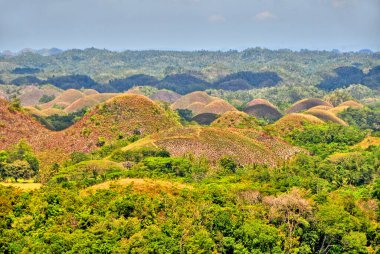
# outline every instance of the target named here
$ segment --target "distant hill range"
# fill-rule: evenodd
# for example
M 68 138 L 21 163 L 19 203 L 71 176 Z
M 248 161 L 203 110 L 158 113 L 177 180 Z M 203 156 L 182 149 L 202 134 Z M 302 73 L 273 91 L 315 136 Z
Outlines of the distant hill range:
M 260 48 L 252 48 L 241 51 L 234 50 L 228 51 L 162 51 L 156 50 L 134 51 L 128 50 L 121 52 L 91 48 L 82 50 L 74 49 L 64 51 L 54 48 L 39 50 L 25 49 L 17 53 L 3 51 L 0 57 L 0 79 L 2 83 L 19 85 L 26 84 L 43 84 L 50 83 L 62 89 L 72 88 L 76 89 L 85 88 L 95 89 L 100 92 L 118 92 L 125 91 L 134 86 L 153 86 L 159 89 L 168 89 L 181 94 L 208 89 L 218 89 L 235 91 L 283 85 L 290 86 L 294 85 L 315 86 L 324 90 L 330 90 L 351 84 L 360 83 L 372 88 L 377 87 L 379 79 L 380 52 L 371 52 L 367 50 L 355 52 L 317 51 L 304 50 L 298 51 L 284 50 L 271 50 Z

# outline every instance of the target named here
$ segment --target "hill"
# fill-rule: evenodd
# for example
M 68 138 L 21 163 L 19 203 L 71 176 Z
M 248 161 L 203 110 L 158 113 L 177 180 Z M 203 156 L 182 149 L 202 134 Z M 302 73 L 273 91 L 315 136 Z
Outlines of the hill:
M 290 145 L 278 138 L 270 136 L 261 131 L 236 129 L 231 128 L 201 127 L 188 127 L 186 128 L 177 128 L 151 135 L 128 146 L 123 149 L 125 151 L 137 149 L 144 147 L 157 147 L 166 149 L 172 156 L 182 156 L 189 153 L 193 154 L 197 157 L 205 157 L 211 161 L 215 162 L 224 156 L 231 156 L 237 161 L 242 164 L 254 163 L 263 164 L 274 165 L 283 161 L 301 150 Z
M 274 121 L 278 119 L 282 116 L 281 112 L 273 105 L 271 103 L 264 99 L 254 99 L 248 103 L 246 109 L 245 107 L 244 112 L 257 118 L 265 119 L 270 121 Z
M 182 96 L 175 92 L 167 90 L 161 90 L 157 92 L 150 96 L 149 97 L 153 100 L 161 101 L 170 103 L 174 103 L 176 101 Z
M 104 103 L 97 106 L 80 120 L 72 126 L 62 132 L 62 137 L 71 136 L 72 140 L 68 146 L 75 148 L 74 151 L 88 151 L 94 149 L 101 138 L 106 142 L 115 140 L 121 136 L 125 137 L 136 133 L 144 136 L 179 125 L 176 119 L 172 116 L 170 112 L 166 111 L 157 104 L 145 96 L 130 94 L 124 94 L 112 98 Z
M 283 135 L 296 129 L 302 130 L 303 129 L 305 125 L 312 124 L 322 124 L 325 122 L 324 121 L 313 115 L 306 114 L 302 113 L 291 113 L 284 116 L 280 119 L 278 120 L 274 123 L 265 128 L 281 135 Z
M 312 115 L 322 120 L 327 122 L 331 122 L 346 126 L 348 125 L 347 123 L 338 117 L 334 114 L 329 111 L 325 110 L 317 109 L 310 109 L 305 112 L 306 113 Z
M 0 150 L 8 148 L 13 145 L 17 143 L 22 139 L 26 140 L 29 143 L 36 149 L 40 149 L 46 145 L 51 134 L 51 132 L 45 129 L 41 124 L 36 121 L 31 117 L 19 109 L 13 109 L 10 103 L 4 100 L 0 99 Z
M 74 89 L 69 89 L 67 90 L 66 90 L 54 99 L 52 101 L 42 104 L 38 105 L 41 109 L 45 109 L 53 107 L 55 107 L 63 109 L 67 107 L 74 102 L 79 99 L 85 96 L 81 91 Z
M 211 126 L 215 127 L 226 128 L 259 128 L 259 126 L 258 122 L 256 118 L 247 114 L 243 112 L 237 111 L 228 111 L 222 115 L 217 119 L 211 123 Z
M 232 105 L 225 101 L 216 97 L 209 96 L 206 92 L 194 92 L 183 96 L 171 105 L 172 110 L 181 109 L 188 109 L 192 111 L 194 116 L 201 114 L 207 114 L 207 116 L 212 116 L 209 114 L 219 115 L 229 111 L 237 110 Z
M 365 107 L 361 103 L 351 100 L 344 102 L 337 106 L 333 108 L 332 108 L 328 110 L 334 114 L 337 114 L 344 111 L 346 109 L 350 107 L 355 108 L 361 108 Z
M 286 111 L 287 114 L 292 113 L 298 113 L 309 109 L 318 106 L 327 106 L 332 107 L 332 105 L 331 104 L 320 99 L 314 98 L 310 98 L 312 99 L 305 99 L 298 101 L 295 103 L 288 109 Z

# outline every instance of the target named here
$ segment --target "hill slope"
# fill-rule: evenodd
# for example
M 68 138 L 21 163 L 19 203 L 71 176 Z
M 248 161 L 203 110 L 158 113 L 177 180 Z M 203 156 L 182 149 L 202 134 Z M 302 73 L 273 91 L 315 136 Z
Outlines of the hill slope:
M 159 147 L 164 148 L 170 152 L 173 156 L 181 156 L 185 154 L 191 153 L 198 157 L 204 156 L 211 161 L 215 162 L 224 156 L 231 156 L 237 160 L 241 164 L 257 163 L 262 164 L 274 165 L 290 157 L 301 150 L 290 145 L 278 138 L 269 136 L 263 132 L 254 130 L 246 130 L 229 128 L 203 127 L 189 127 L 187 128 L 178 128 L 152 135 L 145 138 L 124 148 L 125 151 L 145 147 Z

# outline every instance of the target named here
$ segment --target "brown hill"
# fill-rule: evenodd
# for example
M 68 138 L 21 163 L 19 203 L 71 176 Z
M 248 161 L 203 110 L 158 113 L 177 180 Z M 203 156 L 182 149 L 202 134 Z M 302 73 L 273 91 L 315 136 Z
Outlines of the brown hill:
M 161 90 L 159 91 L 149 97 L 153 100 L 162 101 L 164 102 L 173 103 L 182 97 L 181 96 L 181 95 L 172 91 L 165 90 Z
M 299 101 L 295 103 L 287 110 L 286 111 L 287 114 L 292 113 L 296 113 L 310 109 L 317 106 L 326 106 L 333 107 L 331 104 L 320 99 L 314 98 L 310 98 L 312 99 L 304 99 Z
M 249 164 L 253 163 L 275 165 L 289 158 L 301 150 L 292 146 L 278 138 L 270 136 L 261 131 L 253 130 L 231 129 L 211 127 L 188 127 L 186 128 L 176 128 L 149 136 L 130 145 L 124 148 L 124 150 L 131 150 L 143 147 L 157 147 L 164 148 L 170 152 L 173 156 L 181 156 L 185 154 L 191 153 L 198 157 L 204 156 L 214 163 L 224 156 L 233 156 L 240 164 Z
M 279 134 L 283 135 L 296 129 L 302 130 L 306 124 L 322 124 L 325 122 L 324 121 L 312 115 L 300 113 L 291 113 L 284 116 L 280 119 L 274 123 L 266 127 L 267 129 Z
M 201 113 L 205 107 L 207 105 L 201 102 L 195 102 L 191 104 L 185 109 L 191 110 L 193 114 L 193 115 L 197 115 Z
M 243 112 L 237 111 L 228 111 L 222 115 L 217 119 L 211 123 L 211 126 L 215 127 L 228 128 L 259 128 L 259 126 L 256 118 L 247 114 Z
M 124 94 L 115 97 L 97 106 L 80 120 L 68 129 L 62 131 L 63 137 L 72 137 L 73 141 L 68 146 L 75 147 L 74 151 L 88 151 L 95 148 L 97 143 L 100 138 L 104 139 L 106 142 L 117 139 L 119 135 L 126 136 L 131 135 L 134 133 L 139 133 L 144 136 L 153 133 L 157 132 L 163 129 L 167 129 L 172 127 L 179 126 L 179 123 L 166 111 L 157 104 L 145 96 L 132 94 Z
M 310 109 L 305 112 L 306 113 L 312 115 L 326 122 L 331 122 L 346 126 L 348 125 L 347 123 L 329 111 L 325 110 L 315 109 Z
M 42 109 L 45 109 L 53 107 L 56 105 L 59 107 L 65 108 L 80 98 L 84 97 L 86 95 L 81 92 L 81 91 L 73 89 L 68 89 L 62 93 L 53 100 L 47 103 L 45 103 L 38 106 Z
M 244 110 L 244 112 L 248 114 L 257 118 L 267 119 L 268 120 L 273 121 L 278 119 L 282 117 L 282 115 L 276 107 L 272 104 L 266 100 L 262 99 L 255 99 L 248 103 L 248 105 Z
M 205 104 L 207 104 L 213 101 L 213 100 L 217 100 L 218 98 L 210 96 L 205 92 L 197 91 L 198 92 L 193 92 L 183 96 L 176 101 L 171 105 L 171 107 L 173 110 L 180 109 L 187 109 L 192 103 L 199 102 Z
M 209 125 L 218 118 L 218 114 L 210 113 L 200 113 L 192 118 L 191 120 L 198 123 L 198 124 L 205 125 Z
M 85 89 L 81 92 L 85 95 L 88 95 L 99 94 L 99 92 L 93 89 Z
M 276 107 L 268 101 L 264 99 L 256 98 L 258 99 L 254 99 L 249 102 L 246 107 L 248 107 L 260 104 L 264 104 L 274 108 Z
M 328 110 L 334 114 L 337 114 L 345 110 L 350 107 L 359 109 L 365 107 L 362 104 L 352 100 L 344 102 L 337 106 L 333 108 L 332 108 Z
M 29 143 L 35 148 L 38 149 L 43 147 L 47 144 L 47 140 L 50 136 L 51 132 L 46 129 L 39 123 L 33 119 L 33 118 L 22 111 L 12 110 L 8 102 L 0 99 L 0 150 L 9 148 L 11 146 L 17 143 L 22 139 L 26 140 Z
M 105 93 L 99 94 L 101 93 L 97 93 L 95 94 L 91 94 L 78 99 L 64 109 L 65 112 L 68 113 L 76 112 L 81 110 L 84 108 L 91 108 L 105 101 L 118 95 L 120 94 L 112 93 Z
M 201 111 L 201 113 L 211 113 L 219 115 L 223 114 L 228 111 L 236 111 L 236 108 L 224 100 L 220 99 L 216 99 L 209 103 L 205 105 L 205 106 Z
M 44 96 L 42 95 L 54 96 L 56 97 L 63 92 L 61 90 L 53 86 L 48 85 L 42 86 L 29 85 L 21 88 L 18 92 L 19 93 L 18 97 L 21 101 L 21 105 L 26 106 L 32 106 L 36 105 L 40 103 L 39 100 Z

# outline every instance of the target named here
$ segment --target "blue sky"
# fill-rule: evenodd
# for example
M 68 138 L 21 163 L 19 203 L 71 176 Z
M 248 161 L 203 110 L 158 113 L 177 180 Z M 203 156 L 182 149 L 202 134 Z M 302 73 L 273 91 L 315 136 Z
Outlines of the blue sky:
M 56 47 L 65 49 L 95 47 L 115 50 L 134 49 L 163 49 L 190 50 L 207 49 L 212 50 L 243 49 L 248 47 L 285 48 L 296 50 L 304 48 L 313 49 L 337 49 L 345 51 L 358 50 L 364 48 L 380 51 L 380 0 L 207 0 L 0 0 L 0 50 L 8 49 L 14 51 L 24 48 L 45 48 Z

